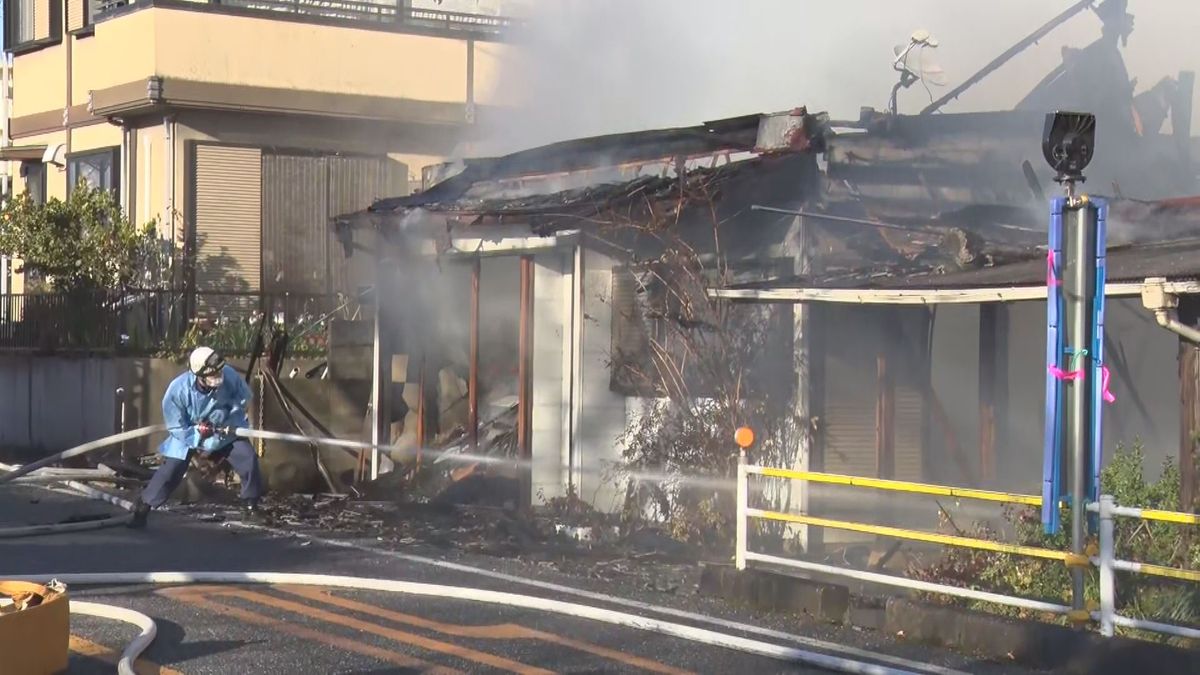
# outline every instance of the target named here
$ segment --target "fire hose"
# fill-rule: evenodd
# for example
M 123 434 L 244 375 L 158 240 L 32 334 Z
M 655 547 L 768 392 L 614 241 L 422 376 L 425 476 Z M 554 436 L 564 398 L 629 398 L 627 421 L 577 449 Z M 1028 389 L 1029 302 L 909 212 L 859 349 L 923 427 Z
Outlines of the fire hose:
M 83 585 L 220 583 L 227 584 L 292 584 L 367 590 L 463 600 L 574 616 L 785 661 L 808 664 L 841 672 L 880 675 L 903 674 L 913 672 L 830 654 L 771 643 L 696 627 L 593 606 L 525 595 L 474 588 L 382 579 L 331 575 L 270 572 L 148 572 L 38 575 L 28 580 L 46 582 L 56 579 L 64 583 Z M 71 612 L 129 622 L 139 627 L 140 633 L 123 651 L 118 666 L 119 675 L 133 675 L 135 661 L 154 639 L 156 630 L 153 620 L 135 611 L 101 604 L 72 601 Z M 0 484 L 7 483 L 67 458 L 79 456 L 128 440 L 164 430 L 163 426 L 151 426 L 103 438 L 21 467 L 1 466 Z M 245 438 L 321 444 L 359 449 L 384 448 L 373 444 L 334 438 L 315 438 L 302 435 L 246 429 L 222 428 L 220 432 Z M 116 504 L 127 510 L 132 506 L 128 501 L 74 481 L 67 483 L 76 492 Z M 95 526 L 99 523 L 80 523 L 69 525 Z M 877 661 L 896 660 L 880 656 Z M 954 672 L 938 668 L 939 673 Z

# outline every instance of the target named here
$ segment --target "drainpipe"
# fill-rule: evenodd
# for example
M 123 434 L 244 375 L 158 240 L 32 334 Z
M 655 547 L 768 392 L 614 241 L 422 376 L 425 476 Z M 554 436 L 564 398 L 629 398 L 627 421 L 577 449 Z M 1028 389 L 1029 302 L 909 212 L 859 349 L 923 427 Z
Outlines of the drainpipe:
M 164 185 L 166 189 L 165 210 L 165 217 L 169 220 L 172 248 L 177 244 L 177 235 L 175 219 L 175 184 L 176 162 L 175 139 L 175 122 L 173 116 L 164 116 L 163 121 L 167 155 L 166 178 Z
M 1166 287 L 1166 279 L 1162 277 L 1146 278 L 1142 288 L 1142 299 L 1144 307 L 1152 312 L 1160 326 L 1179 335 L 1184 339 L 1200 345 L 1200 330 L 1178 321 L 1176 310 L 1179 302 L 1178 296 L 1167 292 Z
M 67 19 L 68 12 L 63 11 L 61 28 L 65 45 L 65 106 L 63 112 L 63 125 L 65 129 L 64 157 L 72 152 L 72 132 L 70 116 L 70 110 L 72 106 L 73 88 L 73 38 L 68 30 Z M 68 191 L 74 186 L 68 185 Z

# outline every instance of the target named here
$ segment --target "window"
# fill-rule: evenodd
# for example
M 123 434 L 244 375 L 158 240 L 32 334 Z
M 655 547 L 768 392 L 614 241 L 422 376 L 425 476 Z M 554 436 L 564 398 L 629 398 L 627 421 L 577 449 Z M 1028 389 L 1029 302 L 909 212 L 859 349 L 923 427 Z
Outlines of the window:
M 76 154 L 68 156 L 67 161 L 68 195 L 81 181 L 94 189 L 105 189 L 115 194 L 119 188 L 117 169 L 119 163 L 117 147 L 102 150 Z
M 35 0 L 7 0 L 5 3 L 7 38 L 6 44 L 10 47 L 35 41 Z
M 25 186 L 35 204 L 45 204 L 46 200 L 46 165 L 40 162 L 23 162 L 21 165 L 21 174 L 25 180 Z

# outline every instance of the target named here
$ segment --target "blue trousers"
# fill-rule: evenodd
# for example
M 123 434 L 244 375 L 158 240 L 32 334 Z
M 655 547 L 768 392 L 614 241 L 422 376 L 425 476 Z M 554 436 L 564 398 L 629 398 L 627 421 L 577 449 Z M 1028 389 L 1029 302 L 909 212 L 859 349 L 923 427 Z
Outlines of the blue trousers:
M 256 453 L 250 443 L 242 438 L 224 448 L 214 451 L 206 456 L 214 460 L 226 458 L 241 480 L 240 498 L 245 501 L 257 501 L 263 494 L 262 478 Z M 164 458 L 164 462 L 157 470 L 141 493 L 141 500 L 153 508 L 163 505 L 180 484 L 189 465 L 189 461 L 173 458 Z

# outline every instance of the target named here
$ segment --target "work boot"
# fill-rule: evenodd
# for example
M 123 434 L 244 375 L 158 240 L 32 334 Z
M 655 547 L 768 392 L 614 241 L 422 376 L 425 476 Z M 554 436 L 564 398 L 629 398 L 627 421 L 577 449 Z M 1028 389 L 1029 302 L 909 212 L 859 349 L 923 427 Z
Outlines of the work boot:
M 132 517 L 127 526 L 134 529 L 143 529 L 146 525 L 149 513 L 151 509 L 150 505 L 142 501 L 140 497 L 134 502 L 134 508 L 132 512 Z
M 267 520 L 265 515 L 259 506 L 257 500 L 252 501 L 245 501 L 242 508 L 244 520 L 252 524 L 263 525 L 267 524 Z

